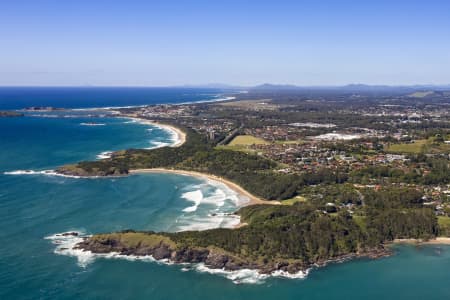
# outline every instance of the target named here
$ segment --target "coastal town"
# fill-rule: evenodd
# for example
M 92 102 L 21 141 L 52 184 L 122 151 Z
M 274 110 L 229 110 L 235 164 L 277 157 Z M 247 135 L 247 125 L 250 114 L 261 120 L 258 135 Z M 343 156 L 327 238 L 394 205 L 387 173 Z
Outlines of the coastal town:
M 178 135 L 174 145 L 152 149 L 126 149 L 113 152 L 106 158 L 61 166 L 55 172 L 64 176 L 87 177 L 123 176 L 145 173 L 173 173 L 217 180 L 250 199 L 234 213 L 241 223 L 231 228 L 218 228 L 197 231 L 161 232 L 129 230 L 83 237 L 73 250 L 100 253 L 118 252 L 124 255 L 146 255 L 178 263 L 203 263 L 212 268 L 225 270 L 256 269 L 260 273 L 305 274 L 310 267 L 357 257 L 377 258 L 390 255 L 389 244 L 403 242 L 450 243 L 450 94 L 430 92 L 399 95 L 387 92 L 376 95 L 369 93 L 306 93 L 280 90 L 268 92 L 256 91 L 230 94 L 228 101 L 182 104 L 170 104 L 106 109 L 113 117 L 131 118 L 145 124 L 164 127 Z
M 0 16 L 0 300 L 181 300 L 450 300 L 450 0 L 366 1 L 322 1 L 268 0 L 258 1 L 150 0 L 6 1 L 1 1 Z
M 118 113 L 175 125 L 184 128 L 191 128 L 203 135 L 219 149 L 239 151 L 260 156 L 276 162 L 278 166 L 276 172 L 287 174 L 316 174 L 321 173 L 340 174 L 340 181 L 356 191 L 367 188 L 376 190 L 386 186 L 414 188 L 421 191 L 424 205 L 433 208 L 444 224 L 450 223 L 446 218 L 450 213 L 450 186 L 448 182 L 448 166 L 450 155 L 450 94 L 434 92 L 415 93 L 406 95 L 385 95 L 373 100 L 371 96 L 350 96 L 350 100 L 344 100 L 342 95 L 333 96 L 341 99 L 337 103 L 327 95 L 305 100 L 303 95 L 285 93 L 277 96 L 256 93 L 249 93 L 234 95 L 235 99 L 223 102 L 177 105 L 159 105 L 136 108 L 121 109 Z M 440 161 L 446 166 L 443 171 L 444 180 L 434 180 L 431 175 L 434 167 L 430 160 Z M 332 201 L 327 205 L 341 209 L 349 209 L 353 212 L 357 206 Z M 305 199 L 312 196 L 300 193 L 297 199 Z

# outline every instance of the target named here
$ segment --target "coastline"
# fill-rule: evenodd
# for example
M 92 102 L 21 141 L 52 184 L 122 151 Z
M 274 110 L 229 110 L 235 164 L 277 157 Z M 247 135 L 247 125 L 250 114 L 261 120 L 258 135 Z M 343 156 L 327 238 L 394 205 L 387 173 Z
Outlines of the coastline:
M 185 143 L 186 139 L 186 134 L 180 129 L 172 125 L 164 124 L 152 121 L 148 122 L 150 123 L 144 123 L 147 124 L 152 125 L 166 130 L 169 131 L 174 132 L 177 137 L 176 142 L 169 147 L 179 147 L 183 145 Z M 145 119 L 140 119 L 143 120 Z
M 123 117 L 134 120 L 139 123 L 142 124 L 153 126 L 157 127 L 170 132 L 174 134 L 176 137 L 176 139 L 173 144 L 170 145 L 170 147 L 179 147 L 183 145 L 186 141 L 186 134 L 180 129 L 172 125 L 157 122 L 157 121 L 150 120 L 142 118 L 135 116 L 119 115 L 119 117 Z
M 161 168 L 154 168 L 150 169 L 139 169 L 129 170 L 129 174 L 150 173 L 169 173 L 189 176 L 216 181 L 223 184 L 235 192 L 240 196 L 246 197 L 249 201 L 239 207 L 262 204 L 273 205 L 281 205 L 281 202 L 277 201 L 270 201 L 262 199 L 252 194 L 237 184 L 229 180 L 215 175 L 193 171 Z M 169 147 L 181 147 L 186 141 L 186 133 L 174 125 L 165 124 L 153 120 L 145 119 L 135 115 L 128 115 L 118 114 L 117 117 L 127 118 L 146 125 L 155 126 L 173 133 L 176 135 L 176 140 Z M 246 225 L 246 223 L 238 223 L 235 228 L 238 228 Z
M 235 183 L 231 181 L 215 175 L 203 173 L 192 171 L 181 170 L 161 168 L 153 168 L 151 169 L 140 169 L 130 170 L 129 174 L 157 173 L 167 173 L 183 175 L 191 176 L 204 179 L 207 179 L 219 182 L 223 184 L 240 195 L 245 197 L 250 200 L 246 203 L 241 206 L 247 206 L 261 204 L 278 205 L 282 204 L 278 201 L 272 201 L 264 200 L 250 193 Z M 244 226 L 241 224 L 237 226 Z
M 396 239 L 391 243 L 394 244 L 401 244 L 420 245 L 450 245 L 450 237 L 436 237 L 436 238 L 428 240 L 414 239 Z

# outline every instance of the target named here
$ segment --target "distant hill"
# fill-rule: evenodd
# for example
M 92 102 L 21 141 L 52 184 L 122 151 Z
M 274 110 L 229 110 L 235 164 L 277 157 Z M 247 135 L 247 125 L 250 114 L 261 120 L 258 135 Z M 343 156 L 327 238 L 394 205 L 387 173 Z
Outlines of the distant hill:
M 291 90 L 304 89 L 304 87 L 302 87 L 294 85 L 290 85 L 274 84 L 267 83 L 260 85 L 249 88 L 252 90 Z
M 219 83 L 207 83 L 209 84 L 189 85 L 185 85 L 181 87 L 196 88 L 207 88 L 229 90 L 269 91 L 330 91 L 354 93 L 359 92 L 393 92 L 397 93 L 410 94 L 411 97 L 420 97 L 431 96 L 435 93 L 442 91 L 450 91 L 450 85 L 421 85 L 401 86 L 379 85 L 355 84 L 350 84 L 342 86 L 301 86 L 290 84 L 280 84 L 266 83 L 254 86 L 242 86 Z
M 425 91 L 417 91 L 408 95 L 409 97 L 416 98 L 424 98 L 439 97 L 446 96 L 450 95 L 450 91 L 448 90 L 438 90 L 440 91 L 435 90 L 431 90 Z
M 450 90 L 450 85 L 437 86 L 429 85 L 423 85 L 401 86 L 377 85 L 355 84 L 350 84 L 342 86 L 300 86 L 285 84 L 274 84 L 266 83 L 258 86 L 251 87 L 252 90 L 292 90 L 300 89 L 317 90 L 334 90 L 357 91 L 387 91 L 396 90 L 413 91 L 436 90 Z
M 237 86 L 219 83 L 210 83 L 206 84 L 190 85 L 185 85 L 181 87 L 188 88 L 202 88 L 221 89 L 227 90 L 246 89 L 243 87 Z

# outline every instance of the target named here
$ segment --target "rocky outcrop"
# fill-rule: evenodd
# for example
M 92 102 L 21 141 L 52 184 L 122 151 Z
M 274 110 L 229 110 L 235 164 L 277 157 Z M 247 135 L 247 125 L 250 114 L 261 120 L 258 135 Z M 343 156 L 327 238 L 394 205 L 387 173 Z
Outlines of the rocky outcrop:
M 13 111 L 0 111 L 0 117 L 23 117 L 24 115 L 25 114 Z
M 253 260 L 250 258 L 238 256 L 228 252 L 220 248 L 209 247 L 205 248 L 201 247 L 184 247 L 176 244 L 166 236 L 152 233 L 147 234 L 131 232 L 130 235 L 135 234 L 141 234 L 140 240 L 131 236 L 125 237 L 125 233 L 119 233 L 95 236 L 85 238 L 84 241 L 76 245 L 75 248 L 100 254 L 115 252 L 123 255 L 144 256 L 151 256 L 158 260 L 169 260 L 174 263 L 203 263 L 207 266 L 213 269 L 223 269 L 231 271 L 243 269 L 253 269 L 258 271 L 263 274 L 269 274 L 275 271 L 282 271 L 293 274 L 309 269 L 312 266 L 324 266 L 331 262 L 344 261 L 360 257 L 379 258 L 390 254 L 390 252 L 383 247 L 372 249 L 363 250 L 358 253 L 351 253 L 327 260 L 321 260 L 313 262 L 304 262 L 294 259 L 285 260 L 281 259 L 267 260 Z
M 84 241 L 76 245 L 75 248 L 100 254 L 115 252 L 123 255 L 146 256 L 151 256 L 158 260 L 166 259 L 176 263 L 203 263 L 207 266 L 213 269 L 223 269 L 231 271 L 242 269 L 256 269 L 263 273 L 270 273 L 277 270 L 282 270 L 291 273 L 295 273 L 307 269 L 306 265 L 300 263 L 284 262 L 258 262 L 236 256 L 221 249 L 207 248 L 194 248 L 180 247 L 169 242 L 164 241 L 164 237 L 160 241 L 151 245 L 144 243 L 136 243 L 130 246 L 128 243 L 116 238 L 103 238 L 99 239 L 95 237 L 85 238 Z
M 77 165 L 68 165 L 60 167 L 55 171 L 58 173 L 64 175 L 72 176 L 87 177 L 119 176 L 128 175 L 128 170 L 116 168 L 117 167 L 110 167 L 105 169 L 95 168 L 91 168 L 89 169 L 80 167 Z

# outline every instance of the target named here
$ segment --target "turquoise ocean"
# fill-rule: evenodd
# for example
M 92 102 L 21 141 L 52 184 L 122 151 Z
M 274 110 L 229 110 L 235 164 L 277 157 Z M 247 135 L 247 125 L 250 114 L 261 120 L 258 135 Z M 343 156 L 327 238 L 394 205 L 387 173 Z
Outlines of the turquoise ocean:
M 151 261 L 110 257 L 75 256 L 60 250 L 71 241 L 56 235 L 63 232 L 72 231 L 89 234 L 127 229 L 166 231 L 193 230 L 217 227 L 230 227 L 238 222 L 238 218 L 228 215 L 246 200 L 219 183 L 199 178 L 169 174 L 143 174 L 120 178 L 103 178 L 91 179 L 56 176 L 51 171 L 63 164 L 106 157 L 107 152 L 127 148 L 153 148 L 174 143 L 174 136 L 171 132 L 127 119 L 113 118 L 91 110 L 37 113 L 28 113 L 24 118 L 0 118 L 0 299 L 257 299 L 450 299 L 450 246 L 395 246 L 393 256 L 377 260 L 361 259 L 311 270 L 305 278 L 293 279 L 275 277 L 261 278 L 252 273 L 228 273 L 207 271 L 202 266 L 170 265 Z M 0 88 L 0 109 L 18 109 L 29 106 L 50 106 L 72 108 L 83 108 L 205 101 L 219 99 L 221 91 L 193 89 L 67 89 Z

